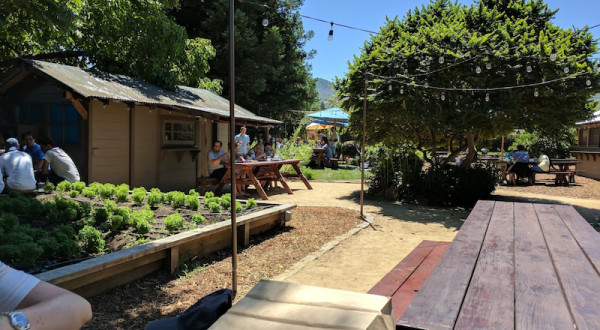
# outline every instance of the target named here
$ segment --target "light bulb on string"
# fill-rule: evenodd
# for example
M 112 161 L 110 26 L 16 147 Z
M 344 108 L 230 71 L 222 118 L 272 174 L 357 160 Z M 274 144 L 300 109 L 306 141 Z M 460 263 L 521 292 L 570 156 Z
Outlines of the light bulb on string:
M 476 67 L 476 70 L 475 70 L 477 74 L 480 74 L 481 72 L 482 71 L 480 66 L 478 64 Z
M 392 91 L 393 87 L 392 88 L 391 82 L 388 88 L 389 91 Z
M 328 41 L 331 42 L 333 41 L 333 24 L 335 23 L 331 22 L 330 25 L 331 23 L 331 28 L 329 32 Z
M 487 102 L 489 102 L 490 98 L 490 93 L 488 93 L 490 92 L 486 93 L 485 100 Z
M 429 87 L 428 81 L 426 78 L 424 82 L 424 87 L 427 88 Z
M 537 97 L 539 96 L 539 93 L 538 88 L 535 88 L 534 92 L 534 96 Z
M 586 80 L 586 85 L 589 86 L 590 86 L 592 82 L 591 81 L 589 77 L 587 77 Z
M 532 72 L 532 68 L 530 62 L 527 62 L 527 65 L 526 70 L 529 74 L 530 73 Z
M 566 73 L 569 73 L 569 69 L 568 65 L 566 65 L 563 70 L 565 74 Z
M 550 58 L 550 59 L 552 62 L 556 61 L 557 57 L 557 55 L 555 51 L 554 47 L 552 47 Z
M 263 17 L 262 24 L 265 28 L 266 27 L 269 25 L 268 13 L 266 12 L 264 12 Z
M 487 62 L 486 65 L 486 69 L 490 70 L 492 67 L 492 66 L 491 62 Z
M 442 101 L 445 100 L 445 93 L 446 92 L 442 91 L 440 97 L 440 98 Z
M 445 62 L 444 56 L 442 55 L 441 54 L 438 60 L 439 63 L 442 64 Z
M 404 86 L 401 86 L 400 89 L 400 94 L 404 94 Z

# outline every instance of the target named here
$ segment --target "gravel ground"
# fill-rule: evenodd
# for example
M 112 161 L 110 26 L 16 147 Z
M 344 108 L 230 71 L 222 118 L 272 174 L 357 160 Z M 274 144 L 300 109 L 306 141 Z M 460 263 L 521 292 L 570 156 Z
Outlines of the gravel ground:
M 187 263 L 177 278 L 163 272 L 156 273 L 134 282 L 108 291 L 90 300 L 94 314 L 93 320 L 83 329 L 144 329 L 149 321 L 178 315 L 202 297 L 221 288 L 231 287 L 231 250 L 224 250 Z M 293 210 L 293 219 L 289 226 L 251 238 L 250 247 L 238 251 L 238 299 L 242 297 L 261 279 L 268 279 L 280 274 L 307 255 L 320 249 L 322 245 L 362 223 L 358 216 L 360 212 L 339 208 L 332 212 L 331 208 L 317 207 L 299 207 Z
M 555 185 L 554 182 L 555 175 L 547 174 L 536 174 L 536 182 L 533 186 L 523 185 L 514 186 L 510 185 L 497 187 L 498 192 L 503 190 L 530 193 L 553 196 L 590 199 L 600 199 L 600 181 L 580 176 L 576 176 L 576 182 L 569 185 L 570 186 Z

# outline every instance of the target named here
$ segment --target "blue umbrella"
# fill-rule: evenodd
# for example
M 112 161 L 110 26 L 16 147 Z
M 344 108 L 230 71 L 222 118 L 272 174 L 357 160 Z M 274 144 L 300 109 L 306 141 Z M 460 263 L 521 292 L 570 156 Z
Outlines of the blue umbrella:
M 324 110 L 310 114 L 308 116 L 315 119 L 320 120 L 327 124 L 336 123 L 347 123 L 350 116 L 338 107 Z

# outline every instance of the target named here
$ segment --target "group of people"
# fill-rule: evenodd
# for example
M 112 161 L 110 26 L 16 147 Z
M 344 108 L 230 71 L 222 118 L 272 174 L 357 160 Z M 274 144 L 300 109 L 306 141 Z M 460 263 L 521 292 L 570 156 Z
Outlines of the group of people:
M 272 148 L 272 144 L 268 142 L 264 144 L 258 143 L 252 149 L 250 146 L 250 139 L 246 132 L 246 128 L 242 127 L 239 134 L 235 136 L 234 143 L 229 145 L 230 151 L 233 147 L 237 162 L 246 162 L 250 160 L 267 160 L 275 156 L 276 150 Z M 225 152 L 222 148 L 222 141 L 215 141 L 212 149 L 208 153 L 208 171 L 211 178 L 222 179 L 227 171 L 223 164 L 229 162 L 228 157 L 229 153 Z M 245 190 L 245 184 L 240 183 L 236 185 L 236 193 L 240 196 L 250 196 Z M 269 170 L 261 168 L 255 175 L 259 177 L 268 174 Z M 246 178 L 246 173 L 236 170 L 236 178 L 241 179 Z M 260 183 L 263 185 L 267 182 L 261 181 Z M 270 182 L 277 187 L 277 183 Z
M 515 162 L 509 167 L 508 172 L 514 172 L 518 177 L 527 178 L 528 180 L 528 184 L 531 185 L 534 183 L 534 173 L 547 173 L 550 169 L 550 160 L 545 150 L 540 151 L 540 156 L 537 165 L 531 167 L 529 166 L 530 160 L 529 154 L 525 150 L 523 145 L 517 145 L 517 151 L 511 154 L 507 154 L 508 157 L 512 159 Z
M 41 138 L 38 144 L 34 134 L 30 132 L 26 132 L 21 135 L 22 142 L 6 133 L 0 135 L 0 146 L 4 145 L 3 152 L 0 157 L 0 193 L 7 193 L 11 191 L 17 191 L 23 193 L 30 193 L 36 190 L 36 182 L 50 182 L 57 184 L 65 180 L 72 183 L 80 180 L 79 173 L 74 163 L 65 151 L 56 146 L 55 142 L 50 138 Z

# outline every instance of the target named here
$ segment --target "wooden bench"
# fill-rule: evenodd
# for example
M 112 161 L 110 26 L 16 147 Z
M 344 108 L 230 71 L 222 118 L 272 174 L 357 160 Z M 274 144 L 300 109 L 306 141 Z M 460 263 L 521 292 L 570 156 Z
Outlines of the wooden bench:
M 571 179 L 572 174 L 573 176 L 573 172 L 569 171 L 555 171 L 551 172 L 547 172 L 550 174 L 554 174 L 555 176 L 555 185 L 563 184 L 568 186 Z
M 368 293 L 378 295 L 392 297 L 393 314 L 396 322 L 398 322 L 401 316 L 419 290 L 446 250 L 450 242 L 441 242 L 424 240 L 408 255 L 372 288 Z
M 221 180 L 216 178 L 208 177 L 198 177 L 197 180 L 197 186 L 200 186 L 200 195 L 203 196 L 205 195 L 207 185 L 218 185 Z
M 332 169 L 337 169 L 339 167 L 338 164 L 338 159 L 332 158 L 331 158 L 327 160 L 327 166 Z

